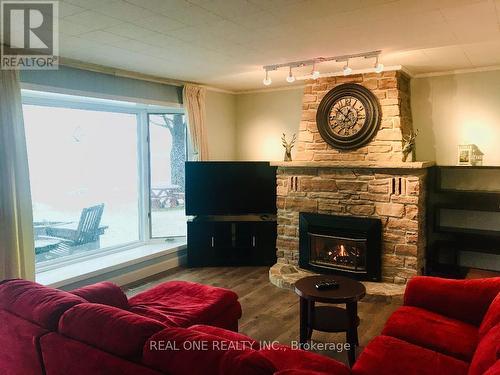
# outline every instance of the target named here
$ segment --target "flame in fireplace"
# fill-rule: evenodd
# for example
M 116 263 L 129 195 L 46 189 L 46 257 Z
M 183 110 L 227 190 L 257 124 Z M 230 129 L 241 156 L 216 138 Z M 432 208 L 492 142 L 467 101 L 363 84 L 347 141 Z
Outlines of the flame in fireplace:
M 360 251 L 355 247 L 347 248 L 344 244 L 340 244 L 335 247 L 335 250 L 329 250 L 327 253 L 333 262 L 346 265 L 355 265 L 357 260 L 356 260 L 360 255 Z
M 341 244 L 340 247 L 340 249 L 337 255 L 337 256 L 342 257 L 348 257 L 349 255 L 346 250 L 343 244 Z

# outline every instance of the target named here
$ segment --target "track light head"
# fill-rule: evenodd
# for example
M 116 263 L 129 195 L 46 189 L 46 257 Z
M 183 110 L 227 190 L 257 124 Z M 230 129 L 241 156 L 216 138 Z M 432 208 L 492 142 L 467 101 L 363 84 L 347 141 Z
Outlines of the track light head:
M 315 80 L 319 78 L 320 74 L 320 73 L 316 68 L 316 64 L 314 61 L 312 70 L 311 74 L 311 78 Z
M 352 73 L 352 69 L 349 65 L 349 59 L 346 60 L 346 64 L 343 68 L 343 74 L 346 76 L 350 75 Z
M 294 77 L 292 72 L 292 68 L 290 65 L 289 70 L 289 74 L 286 79 L 287 82 L 289 83 L 293 83 L 295 81 L 295 77 Z
M 263 79 L 263 83 L 266 87 L 267 86 L 271 85 L 272 81 L 270 77 L 269 76 L 269 72 L 270 71 L 266 70 L 266 76 L 264 80 Z
M 384 66 L 383 64 L 379 62 L 379 58 L 377 55 L 375 64 L 374 68 L 374 70 L 376 73 L 380 73 L 384 70 Z

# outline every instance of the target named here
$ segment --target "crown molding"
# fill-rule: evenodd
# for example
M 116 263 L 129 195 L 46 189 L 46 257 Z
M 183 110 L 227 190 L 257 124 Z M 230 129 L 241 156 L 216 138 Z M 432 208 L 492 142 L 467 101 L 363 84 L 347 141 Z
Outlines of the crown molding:
M 451 70 L 439 72 L 435 72 L 415 74 L 412 78 L 423 78 L 443 76 L 450 75 L 457 75 L 461 74 L 474 73 L 494 71 L 500 70 L 500 65 L 491 65 L 493 66 L 479 67 L 463 69 Z

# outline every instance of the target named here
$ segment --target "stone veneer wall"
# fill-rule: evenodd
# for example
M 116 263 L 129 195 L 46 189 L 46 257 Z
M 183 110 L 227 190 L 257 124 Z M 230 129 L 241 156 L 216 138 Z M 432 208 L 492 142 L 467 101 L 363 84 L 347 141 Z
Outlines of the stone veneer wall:
M 402 135 L 408 134 L 412 128 L 412 123 L 410 99 L 410 78 L 404 73 L 400 71 L 391 71 L 378 74 L 374 73 L 359 74 L 346 77 L 329 77 L 308 81 L 304 90 L 302 114 L 294 161 L 402 161 L 401 145 Z M 333 88 L 344 83 L 354 83 L 359 84 L 371 90 L 379 100 L 382 114 L 379 130 L 371 142 L 367 145 L 356 150 L 348 151 L 340 151 L 334 149 L 324 141 L 318 131 L 316 124 L 316 114 L 318 106 L 325 94 Z
M 279 167 L 277 174 L 277 187 L 278 227 L 277 250 L 278 262 L 298 265 L 299 253 L 299 212 L 306 212 L 380 218 L 383 227 L 382 240 L 382 281 L 402 284 L 415 275 L 420 274 L 424 266 L 425 226 L 425 189 L 426 169 L 353 169 L 322 167 Z

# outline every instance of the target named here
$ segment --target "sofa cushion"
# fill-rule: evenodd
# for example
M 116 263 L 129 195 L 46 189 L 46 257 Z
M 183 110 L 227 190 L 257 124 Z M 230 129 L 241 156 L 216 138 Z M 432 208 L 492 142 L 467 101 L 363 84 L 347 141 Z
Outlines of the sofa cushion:
M 45 372 L 25 372 L 21 374 L 42 375 L 40 374 L 59 375 L 161 375 L 161 373 L 140 364 L 137 364 L 83 343 L 66 337 L 56 333 L 51 333 L 41 338 L 40 343 Z
M 444 375 L 467 375 L 468 363 L 460 360 L 407 342 L 393 337 L 381 335 L 371 341 L 363 351 L 353 367 L 352 372 L 355 375 L 371 375 L 375 374 L 394 375 L 433 375 L 437 374 Z
M 476 348 L 478 340 L 478 330 L 475 326 L 431 312 L 427 310 L 409 306 L 403 306 L 394 312 L 388 320 L 382 332 L 383 335 L 392 336 L 423 347 L 464 360 L 469 361 L 472 357 Z
M 260 375 L 273 374 L 275 370 L 274 366 L 256 351 L 242 346 L 235 346 L 231 342 L 220 337 L 191 329 L 179 328 L 166 328 L 149 339 L 144 346 L 143 361 L 148 366 L 172 375 L 189 375 L 196 374 L 211 375 L 228 374 Z
M 120 287 L 110 282 L 101 282 L 73 290 L 71 293 L 83 298 L 84 299 L 89 302 L 112 306 L 122 309 L 129 309 L 128 299 Z
M 122 357 L 135 359 L 140 358 L 144 344 L 152 335 L 162 330 L 165 326 L 159 322 L 124 310 L 109 306 L 90 303 L 85 303 L 76 306 L 65 312 L 61 318 L 59 325 L 59 332 L 64 335 Z
M 495 326 L 496 327 L 491 328 L 485 336 L 481 340 L 476 350 L 469 369 L 469 375 L 482 375 L 489 369 L 494 366 L 497 360 L 500 359 L 500 323 Z
M 161 284 L 144 292 L 140 293 L 129 300 L 130 310 L 139 314 L 151 317 L 161 321 L 168 325 L 173 325 L 181 327 L 186 327 L 196 324 L 210 324 L 214 320 L 220 319 L 221 315 L 230 308 L 236 305 L 238 308 L 235 316 L 227 316 L 227 320 L 238 320 L 241 316 L 241 309 L 237 300 L 238 296 L 233 292 L 229 290 L 190 282 L 180 281 L 174 281 Z
M 213 335 L 226 340 L 234 342 L 238 342 L 246 347 L 251 348 L 257 350 L 259 349 L 259 342 L 251 338 L 240 333 L 228 330 L 213 326 L 203 325 L 196 325 L 189 327 L 189 329 L 208 334 Z
M 500 374 L 500 359 L 498 359 L 493 366 L 488 369 L 484 374 L 485 375 L 496 375 Z
M 425 276 L 416 276 L 409 281 L 406 287 L 404 298 L 404 304 L 410 306 L 418 307 L 428 310 L 459 320 L 472 324 L 479 327 L 491 303 L 500 291 L 500 277 L 480 279 L 456 280 Z
M 50 330 L 56 330 L 59 319 L 64 312 L 75 305 L 87 302 L 83 298 L 61 290 L 47 287 L 31 281 L 16 279 L 0 284 L 0 307 L 16 315 Z
M 43 365 L 41 362 L 37 345 L 38 338 L 49 332 L 38 325 L 28 321 L 0 308 L 0 374 L 43 374 Z
M 302 350 L 296 349 L 283 345 L 274 345 L 274 347 L 266 348 L 259 351 L 259 353 L 271 362 L 279 371 L 297 369 L 295 370 L 306 369 L 309 371 L 322 372 L 338 375 L 349 375 L 350 373 L 349 369 L 343 364 L 337 361 L 324 356 Z
M 479 329 L 479 336 L 482 337 L 494 326 L 500 323 L 500 292 L 490 305 L 482 322 Z

